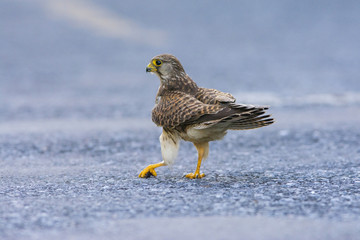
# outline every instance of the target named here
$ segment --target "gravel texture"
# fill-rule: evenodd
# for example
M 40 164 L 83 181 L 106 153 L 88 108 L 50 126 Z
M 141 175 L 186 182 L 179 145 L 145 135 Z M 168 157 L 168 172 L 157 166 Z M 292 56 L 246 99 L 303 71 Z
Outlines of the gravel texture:
M 22 233 L 49 231 L 53 232 L 72 231 L 81 236 L 89 226 L 97 226 L 103 230 L 110 231 L 107 223 L 123 225 L 123 219 L 139 219 L 140 223 L 148 219 L 179 218 L 184 220 L 172 220 L 175 225 L 190 218 L 200 224 L 199 216 L 217 224 L 217 217 L 226 222 L 226 217 L 235 217 L 240 223 L 246 220 L 239 217 L 262 216 L 259 222 L 265 221 L 267 225 L 272 217 L 279 218 L 285 225 L 295 221 L 305 222 L 320 219 L 331 225 L 335 222 L 351 222 L 355 227 L 360 215 L 360 150 L 358 142 L 360 135 L 360 128 L 328 129 L 281 129 L 270 129 L 229 134 L 224 141 L 212 143 L 209 158 L 203 165 L 202 170 L 207 174 L 205 178 L 193 181 L 183 178 L 184 174 L 194 170 L 196 162 L 196 153 L 193 146 L 188 143 L 182 144 L 178 162 L 171 168 L 165 167 L 158 169 L 158 178 L 140 179 L 136 177 L 139 171 L 148 164 L 160 161 L 160 151 L 158 141 L 159 130 L 99 132 L 78 134 L 50 133 L 46 134 L 2 135 L 0 140 L 1 180 L 0 231 L 3 237 L 23 237 Z M 303 220 L 296 220 L 299 216 Z

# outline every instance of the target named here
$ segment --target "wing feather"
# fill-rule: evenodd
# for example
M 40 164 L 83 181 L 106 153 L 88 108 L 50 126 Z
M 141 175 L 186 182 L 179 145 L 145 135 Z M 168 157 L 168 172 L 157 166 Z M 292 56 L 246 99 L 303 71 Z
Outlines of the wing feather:
M 194 122 L 201 117 L 205 115 L 209 115 L 217 113 L 223 109 L 223 107 L 219 105 L 214 105 L 206 104 L 200 101 L 194 97 L 182 92 L 176 91 L 168 91 L 162 95 L 158 103 L 154 108 L 152 112 L 152 118 L 153 122 L 159 126 L 170 128 L 173 128 L 183 124 L 190 124 Z
M 218 127 L 226 129 L 241 130 L 255 128 L 265 126 L 273 123 L 274 121 L 269 115 L 265 115 L 265 111 L 269 108 L 265 106 L 257 106 L 241 104 L 235 104 L 235 98 L 230 94 L 221 92 L 217 90 L 213 89 L 200 88 L 199 92 L 194 97 L 181 91 L 167 91 L 163 93 L 158 103 L 154 108 L 152 112 L 152 121 L 159 126 L 170 128 L 175 128 L 179 126 L 192 126 L 196 129 L 203 129 L 215 127 Z

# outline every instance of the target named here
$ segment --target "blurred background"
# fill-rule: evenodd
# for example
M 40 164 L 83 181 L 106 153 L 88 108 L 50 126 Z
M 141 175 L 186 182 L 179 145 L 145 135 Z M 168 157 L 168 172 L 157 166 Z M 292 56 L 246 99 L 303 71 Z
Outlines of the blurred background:
M 344 106 L 360 104 L 360 5 L 358 1 L 225 1 L 167 1 L 63 0 L 36 0 L 32 1 L 10 0 L 0 0 L 0 121 L 26 120 L 112 118 L 140 118 L 149 119 L 158 85 L 158 78 L 145 73 L 145 67 L 153 56 L 162 53 L 171 53 L 179 58 L 188 74 L 201 86 L 230 92 L 237 97 L 238 102 L 271 105 L 276 108 L 295 106 L 304 107 L 317 105 Z
M 127 239 L 187 239 L 182 234 L 211 237 L 221 235 L 220 229 L 229 229 L 228 239 L 270 238 L 290 239 L 358 239 L 360 208 L 360 130 L 360 2 L 356 0 L 249 1 L 175 0 L 129 1 L 113 0 L 0 0 L 0 239 L 119 239 L 123 235 Z M 270 105 L 276 124 L 253 131 L 231 132 L 223 140 L 211 144 L 209 160 L 201 166 L 207 175 L 205 179 L 190 181 L 182 177 L 195 167 L 196 151 L 190 142 L 182 143 L 177 164 L 172 168 L 159 168 L 157 178 L 139 179 L 137 174 L 148 164 L 160 162 L 161 156 L 158 138 L 161 130 L 152 123 L 151 114 L 160 80 L 154 75 L 146 74 L 145 69 L 151 58 L 162 53 L 171 53 L 180 60 L 188 74 L 201 86 L 232 93 L 239 103 Z M 197 217 L 212 216 L 205 221 Z

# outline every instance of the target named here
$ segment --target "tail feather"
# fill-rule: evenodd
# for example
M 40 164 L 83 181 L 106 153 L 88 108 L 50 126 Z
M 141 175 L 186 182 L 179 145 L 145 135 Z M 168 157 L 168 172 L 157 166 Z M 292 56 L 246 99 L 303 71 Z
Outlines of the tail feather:
M 252 129 L 261 127 L 269 125 L 273 123 L 274 123 L 274 119 L 269 115 L 265 115 L 263 116 L 252 118 L 254 117 L 252 117 L 244 119 L 241 119 L 237 121 L 233 122 L 229 125 L 229 129 L 234 130 L 241 130 Z
M 231 118 L 233 119 L 224 119 L 221 121 L 230 122 L 228 129 L 235 130 L 241 130 L 252 129 L 261 127 L 269 125 L 273 123 L 274 123 L 274 119 L 269 115 L 264 115 L 266 109 L 267 111 L 268 107 L 251 107 L 248 112 L 241 113 L 236 117 Z
M 248 105 L 230 103 L 226 105 L 230 107 L 222 111 L 217 114 L 203 116 L 200 120 L 201 123 L 197 123 L 196 129 L 204 129 L 209 128 L 216 127 L 233 130 L 242 130 L 258 128 L 272 124 L 274 120 L 271 115 L 265 114 L 268 107 Z

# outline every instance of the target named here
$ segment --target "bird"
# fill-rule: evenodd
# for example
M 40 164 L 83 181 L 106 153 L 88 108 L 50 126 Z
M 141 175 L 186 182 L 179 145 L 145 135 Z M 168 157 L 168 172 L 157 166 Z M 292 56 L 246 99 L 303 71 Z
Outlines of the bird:
M 188 76 L 179 60 L 174 56 L 170 54 L 161 54 L 152 58 L 146 68 L 146 72 L 154 73 L 159 77 L 160 83 L 155 100 L 155 105 L 152 111 L 152 120 L 157 126 L 162 127 L 162 132 L 159 138 L 160 142 L 162 159 L 159 163 L 152 164 L 143 169 L 138 176 L 141 178 L 147 178 L 151 176 L 157 177 L 155 169 L 162 166 L 172 165 L 177 157 L 181 140 L 192 142 L 197 150 L 198 156 L 197 165 L 195 171 L 184 176 L 190 179 L 204 178 L 205 174 L 200 172 L 201 162 L 209 156 L 209 142 L 213 141 L 220 140 L 226 135 L 228 130 L 242 130 L 253 129 L 266 126 L 274 123 L 274 119 L 265 112 L 268 108 L 267 106 L 258 106 L 236 103 L 236 99 L 230 94 L 214 89 L 200 87 Z

